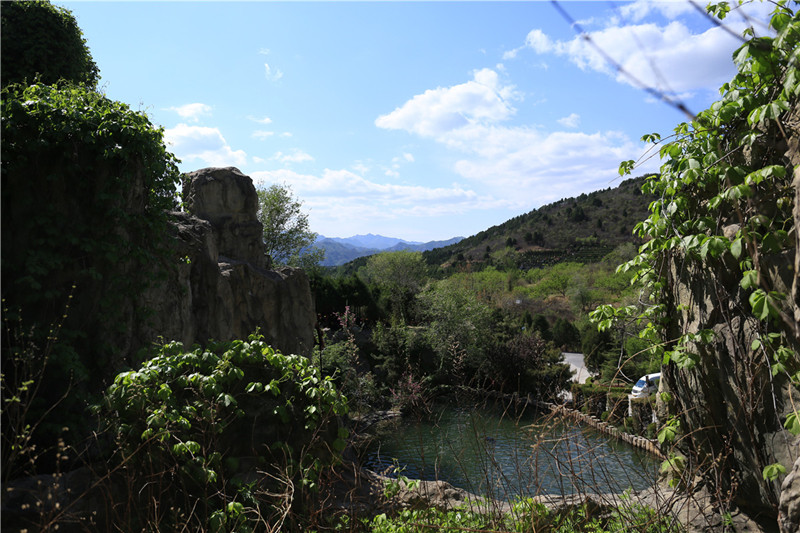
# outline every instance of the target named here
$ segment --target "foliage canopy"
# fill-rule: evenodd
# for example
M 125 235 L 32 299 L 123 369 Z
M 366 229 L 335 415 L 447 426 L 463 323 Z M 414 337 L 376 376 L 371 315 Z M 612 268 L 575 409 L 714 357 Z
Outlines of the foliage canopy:
M 132 111 L 127 105 L 111 100 L 85 86 L 62 83 L 4 86 L 0 105 L 2 116 L 2 256 L 4 305 L 13 321 L 21 320 L 43 337 L 61 318 L 68 296 L 75 296 L 72 311 L 63 324 L 58 344 L 54 347 L 43 392 L 52 403 L 70 387 L 69 379 L 84 382 L 63 406 L 59 428 L 85 419 L 70 401 L 79 402 L 80 391 L 95 388 L 116 369 L 114 340 L 120 328 L 130 324 L 130 300 L 151 280 L 145 275 L 129 275 L 133 272 L 157 275 L 153 265 L 166 231 L 166 209 L 175 206 L 175 190 L 179 175 L 175 158 L 165 149 L 162 130 L 153 126 L 145 115 Z M 8 356 L 4 345 L 3 360 Z
M 99 70 L 92 57 L 75 19 L 69 10 L 55 6 L 43 0 L 4 2 L 0 14 L 2 25 L 1 37 L 2 41 L 2 86 L 14 83 L 32 83 L 36 77 L 39 82 L 50 85 L 62 80 L 68 81 L 94 88 L 99 78 Z

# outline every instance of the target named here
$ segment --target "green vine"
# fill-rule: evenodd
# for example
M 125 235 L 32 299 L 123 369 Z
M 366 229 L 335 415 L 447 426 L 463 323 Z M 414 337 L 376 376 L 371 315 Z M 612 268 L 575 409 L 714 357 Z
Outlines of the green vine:
M 619 308 L 603 305 L 590 315 L 600 329 L 609 329 L 619 322 L 638 321 L 642 337 L 652 340 L 652 349 L 662 356 L 664 365 L 675 364 L 679 369 L 692 370 L 701 360 L 702 348 L 716 341 L 713 329 L 693 329 L 675 316 L 685 310 L 674 305 L 671 291 L 677 277 L 684 275 L 706 280 L 733 279 L 732 286 L 718 287 L 752 329 L 754 340 L 736 351 L 769 362 L 773 378 L 780 375 L 797 388 L 800 382 L 800 325 L 796 322 L 798 299 L 781 268 L 796 277 L 790 262 L 796 253 L 795 189 L 792 185 L 793 169 L 800 156 L 797 152 L 793 163 L 787 153 L 798 138 L 798 126 L 800 17 L 782 1 L 777 3 L 770 22 L 773 37 L 756 37 L 751 29 L 744 33 L 748 40 L 732 55 L 739 73 L 720 89 L 721 98 L 690 122 L 678 125 L 668 143 L 657 134 L 646 135 L 642 140 L 660 145 L 661 173 L 647 178 L 642 192 L 659 197 L 650 206 L 650 216 L 636 227 L 636 233 L 646 241 L 635 258 L 619 268 L 634 273 L 634 281 L 642 284 L 644 305 Z M 795 405 L 783 426 L 794 435 L 800 434 L 797 409 Z M 721 19 L 729 12 L 728 4 L 709 5 L 708 13 Z M 785 470 L 769 464 L 764 470 L 764 479 L 773 479 Z M 637 166 L 633 160 L 620 164 L 620 175 L 628 174 Z M 675 437 L 664 429 L 660 438 Z M 669 420 L 665 428 L 676 427 Z
M 59 320 L 68 295 L 74 294 L 73 313 L 64 322 L 57 346 L 53 347 L 50 366 L 43 390 L 45 405 L 61 396 L 68 382 L 83 382 L 53 415 L 57 427 L 81 423 L 81 395 L 94 394 L 122 365 L 119 339 L 132 327 L 131 319 L 143 321 L 146 310 L 135 307 L 136 298 L 158 274 L 158 260 L 162 255 L 167 233 L 167 210 L 174 207 L 179 174 L 176 158 L 165 149 L 162 130 L 154 126 L 144 114 L 132 110 L 125 104 L 110 100 L 89 87 L 62 82 L 56 85 L 37 83 L 29 85 L 11 84 L 2 89 L 0 105 L 3 144 L 2 171 L 2 231 L 3 297 L 12 321 L 23 315 L 26 326 L 43 335 L 47 326 Z M 10 353 L 3 349 L 3 363 Z

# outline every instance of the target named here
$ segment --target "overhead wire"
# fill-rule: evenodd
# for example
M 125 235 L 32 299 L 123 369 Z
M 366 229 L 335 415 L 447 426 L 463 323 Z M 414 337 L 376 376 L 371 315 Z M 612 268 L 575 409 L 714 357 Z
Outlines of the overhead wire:
M 697 118 L 679 98 L 672 98 L 665 92 L 644 82 L 627 70 L 623 65 L 613 58 L 599 45 L 595 41 L 589 33 L 563 8 L 558 0 L 551 0 L 554 7 L 584 41 L 588 44 L 618 73 L 626 77 L 637 87 L 686 115 L 691 120 Z

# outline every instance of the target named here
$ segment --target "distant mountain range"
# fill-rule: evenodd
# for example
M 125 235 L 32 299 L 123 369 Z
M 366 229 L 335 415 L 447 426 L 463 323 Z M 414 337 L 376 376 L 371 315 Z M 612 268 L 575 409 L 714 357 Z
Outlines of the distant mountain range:
M 384 252 L 388 252 L 404 250 L 422 252 L 457 243 L 464 237 L 457 237 L 444 241 L 431 241 L 426 243 L 407 241 L 402 239 L 372 234 L 358 235 L 346 238 L 330 238 L 319 235 L 314 246 L 325 250 L 325 259 L 321 262 L 321 266 L 336 266 L 345 264 L 357 258 Z

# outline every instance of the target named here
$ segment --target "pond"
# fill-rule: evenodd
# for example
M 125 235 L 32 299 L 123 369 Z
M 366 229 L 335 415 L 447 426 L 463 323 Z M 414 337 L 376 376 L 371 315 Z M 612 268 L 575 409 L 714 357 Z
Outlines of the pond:
M 384 421 L 379 424 L 374 439 L 367 448 L 366 466 L 374 471 L 397 476 L 397 471 L 411 479 L 443 480 L 473 493 L 504 500 L 541 494 L 602 493 L 620 493 L 629 488 L 641 490 L 652 485 L 657 475 L 659 461 L 647 453 L 588 428 L 537 413 L 529 409 L 522 413 L 513 414 L 497 407 L 463 407 L 449 405 L 439 407 L 429 417 L 407 417 Z

